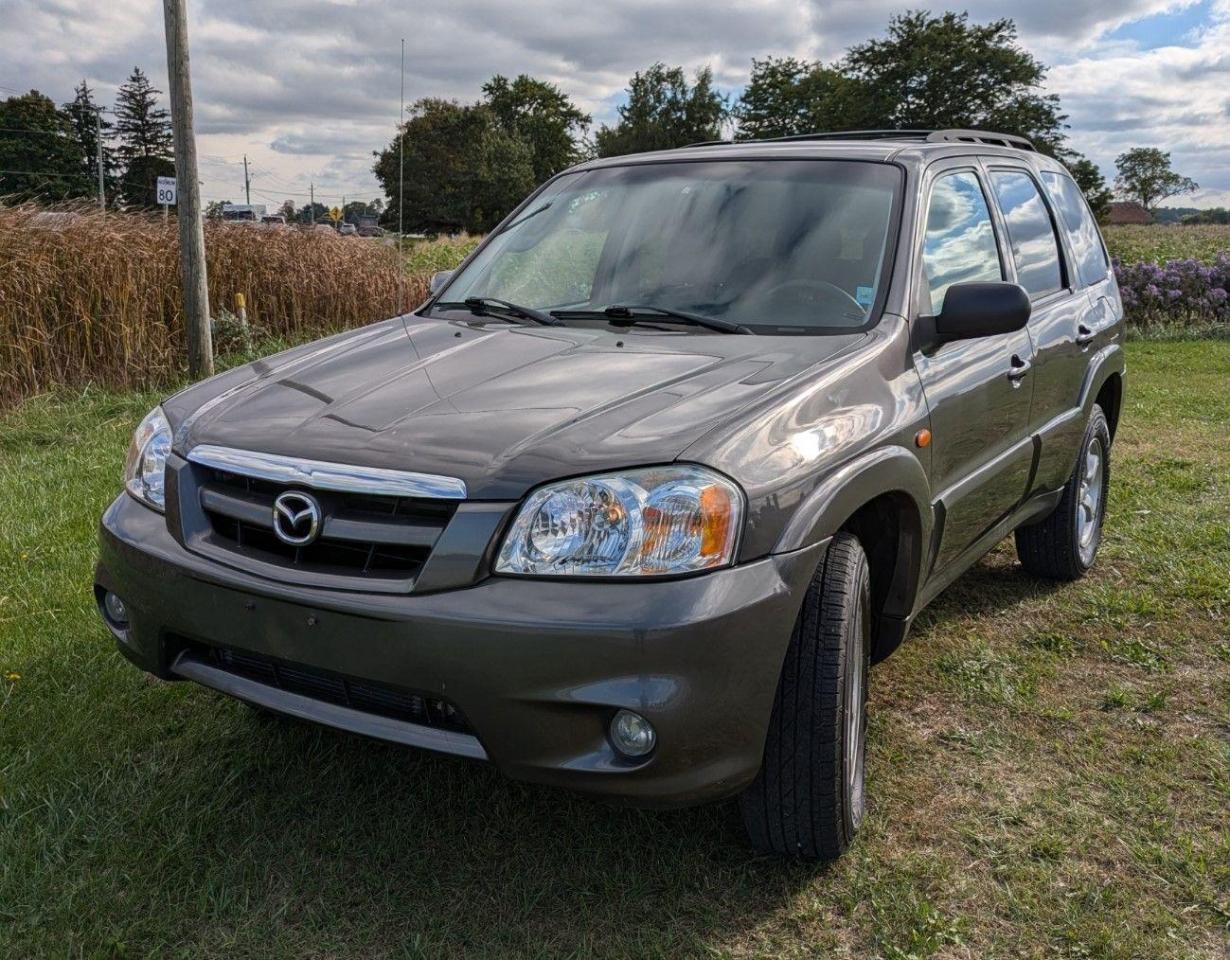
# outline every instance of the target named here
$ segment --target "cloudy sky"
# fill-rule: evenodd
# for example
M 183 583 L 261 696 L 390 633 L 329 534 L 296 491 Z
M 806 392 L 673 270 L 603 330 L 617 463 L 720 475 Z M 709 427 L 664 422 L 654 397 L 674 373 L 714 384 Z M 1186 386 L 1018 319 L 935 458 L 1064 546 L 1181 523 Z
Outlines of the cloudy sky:
M 629 75 L 656 60 L 693 68 L 709 64 L 722 87 L 736 95 L 746 81 L 751 59 L 771 54 L 831 59 L 851 44 L 881 33 L 900 5 L 882 0 L 663 0 L 606 0 L 595 4 L 530 0 L 189 0 L 192 67 L 205 198 L 242 200 L 242 156 L 250 157 L 254 202 L 305 201 L 311 183 L 326 202 L 380 194 L 370 170 L 371 152 L 390 141 L 399 111 L 399 38 L 406 38 L 406 101 L 429 95 L 475 100 L 482 82 L 495 73 L 527 73 L 557 83 L 599 122 L 612 120 Z M 1203 190 L 1183 204 L 1230 204 L 1230 65 L 1230 0 L 1031 0 L 1016 3 L 976 0 L 932 10 L 967 9 L 975 20 L 1015 17 L 1025 46 L 1051 66 L 1048 84 L 1070 116 L 1072 145 L 1099 163 L 1110 179 L 1115 155 L 1133 145 L 1156 145 L 1172 151 L 1175 168 L 1199 181 Z M 85 77 L 107 103 L 135 64 L 166 90 L 162 4 L 155 0 L 0 0 L 0 96 L 36 88 L 59 101 L 70 99 L 73 85 Z

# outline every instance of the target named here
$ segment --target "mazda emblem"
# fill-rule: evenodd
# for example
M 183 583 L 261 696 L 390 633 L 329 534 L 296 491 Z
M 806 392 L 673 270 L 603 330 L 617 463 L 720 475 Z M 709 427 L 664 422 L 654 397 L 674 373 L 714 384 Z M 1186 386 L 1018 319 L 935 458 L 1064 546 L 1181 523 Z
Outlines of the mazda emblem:
M 321 511 L 319 504 L 314 497 L 306 493 L 297 491 L 282 492 L 275 500 L 273 507 L 273 529 L 276 536 L 283 542 L 292 546 L 302 546 L 312 543 L 317 537 L 320 531 Z

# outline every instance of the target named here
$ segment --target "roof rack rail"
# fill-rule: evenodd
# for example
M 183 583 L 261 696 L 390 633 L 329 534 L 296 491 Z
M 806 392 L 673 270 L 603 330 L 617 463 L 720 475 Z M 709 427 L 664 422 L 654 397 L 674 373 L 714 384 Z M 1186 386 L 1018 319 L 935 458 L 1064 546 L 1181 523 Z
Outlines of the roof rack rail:
M 1036 148 L 1028 138 L 1018 135 L 969 129 L 953 129 L 932 130 L 925 138 L 927 142 L 970 142 L 1001 146 L 1035 152 Z
M 1036 147 L 1026 137 L 989 131 L 951 128 L 934 130 L 920 129 L 875 129 L 810 133 L 768 138 L 752 142 L 791 142 L 857 140 L 909 140 L 923 142 L 979 143 L 1036 152 Z M 712 140 L 690 144 L 691 147 L 726 145 L 736 142 L 731 140 Z

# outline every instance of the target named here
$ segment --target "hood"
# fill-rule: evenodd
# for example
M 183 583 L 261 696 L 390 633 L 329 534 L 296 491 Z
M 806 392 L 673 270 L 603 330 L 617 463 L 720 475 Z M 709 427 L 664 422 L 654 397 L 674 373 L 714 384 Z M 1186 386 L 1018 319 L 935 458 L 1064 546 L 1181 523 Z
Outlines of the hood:
M 381 323 L 227 373 L 212 396 L 198 394 L 205 383 L 176 399 L 175 408 L 187 414 L 177 428 L 175 447 L 182 453 L 201 443 L 321 460 L 445 475 L 464 479 L 471 499 L 515 499 L 543 481 L 602 470 L 672 461 L 694 441 L 764 395 L 845 351 L 865 335 L 809 337 L 731 336 L 633 329 L 615 335 L 608 329 L 475 324 L 410 316 Z

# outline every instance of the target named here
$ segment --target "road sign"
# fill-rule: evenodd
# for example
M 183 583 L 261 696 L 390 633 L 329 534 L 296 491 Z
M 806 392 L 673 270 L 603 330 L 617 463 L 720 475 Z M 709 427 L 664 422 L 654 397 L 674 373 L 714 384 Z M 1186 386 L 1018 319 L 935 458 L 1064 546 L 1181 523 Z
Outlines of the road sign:
M 175 205 L 177 202 L 177 185 L 175 177 L 166 177 L 158 176 L 156 186 L 156 195 L 157 203 L 161 205 Z
M 328 217 L 335 222 L 341 221 L 343 214 L 341 209 L 336 206 L 328 211 Z

